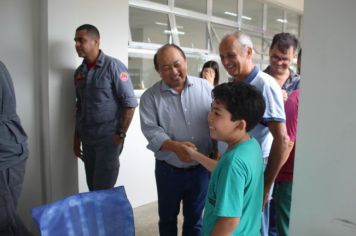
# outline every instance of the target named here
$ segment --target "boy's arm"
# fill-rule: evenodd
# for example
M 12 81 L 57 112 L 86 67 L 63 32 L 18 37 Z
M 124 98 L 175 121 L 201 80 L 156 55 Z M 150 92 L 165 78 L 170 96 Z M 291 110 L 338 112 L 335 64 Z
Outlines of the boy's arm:
M 214 168 L 217 162 L 217 161 L 206 156 L 198 152 L 196 149 L 186 145 L 185 146 L 186 151 L 189 153 L 191 159 L 195 160 L 205 167 L 205 168 L 211 172 Z
M 240 218 L 238 217 L 219 217 L 214 226 L 211 236 L 227 236 L 231 235 L 233 231 L 237 228 L 240 222 Z

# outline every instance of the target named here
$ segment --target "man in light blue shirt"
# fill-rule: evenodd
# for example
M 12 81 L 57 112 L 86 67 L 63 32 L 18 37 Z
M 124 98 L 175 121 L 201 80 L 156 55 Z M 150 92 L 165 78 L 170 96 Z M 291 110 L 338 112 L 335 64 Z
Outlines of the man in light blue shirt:
M 173 44 L 167 44 L 160 48 L 155 55 L 154 60 L 155 68 L 162 80 L 156 83 L 143 94 L 140 101 L 140 107 L 141 129 L 148 141 L 148 148 L 155 153 L 156 161 L 156 179 L 158 196 L 159 218 L 159 227 L 160 235 L 177 235 L 177 218 L 180 208 L 180 203 L 183 202 L 184 219 L 183 228 L 183 235 L 200 235 L 201 227 L 201 218 L 207 192 L 209 178 L 208 171 L 190 158 L 184 147 L 187 145 L 195 148 L 205 155 L 209 155 L 212 151 L 212 142 L 209 135 L 209 130 L 207 117 L 210 110 L 212 86 L 205 80 L 187 75 L 187 62 L 184 52 L 177 46 Z

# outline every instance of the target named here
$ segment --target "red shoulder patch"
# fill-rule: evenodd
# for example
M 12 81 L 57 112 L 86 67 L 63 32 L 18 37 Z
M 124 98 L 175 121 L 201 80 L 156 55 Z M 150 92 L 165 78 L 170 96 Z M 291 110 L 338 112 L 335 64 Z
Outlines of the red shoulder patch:
M 128 80 L 129 76 L 127 72 L 121 72 L 120 75 L 120 80 L 124 82 Z

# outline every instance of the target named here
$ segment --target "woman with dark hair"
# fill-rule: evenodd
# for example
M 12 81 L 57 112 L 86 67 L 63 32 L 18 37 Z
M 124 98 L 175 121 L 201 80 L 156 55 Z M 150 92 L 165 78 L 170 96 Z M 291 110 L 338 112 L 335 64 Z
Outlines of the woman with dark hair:
M 199 76 L 207 80 L 211 83 L 211 85 L 215 86 L 219 84 L 219 66 L 217 62 L 212 60 L 208 61 L 203 65 L 203 66 Z

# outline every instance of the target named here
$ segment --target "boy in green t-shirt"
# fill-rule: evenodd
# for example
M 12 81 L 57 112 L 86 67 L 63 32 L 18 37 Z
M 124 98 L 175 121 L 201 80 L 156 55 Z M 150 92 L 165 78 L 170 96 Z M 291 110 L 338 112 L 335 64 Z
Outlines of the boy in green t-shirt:
M 227 235 L 242 235 L 251 236 L 260 235 L 263 191 L 263 160 L 260 146 L 256 140 L 250 137 L 248 133 L 262 118 L 265 108 L 265 102 L 260 92 L 252 86 L 243 82 L 230 82 L 215 87 L 213 91 L 213 100 L 208 119 L 209 124 L 210 134 L 213 139 L 223 141 L 228 144 L 228 149 L 218 162 L 203 155 L 196 150 L 187 146 L 186 149 L 192 159 L 197 161 L 212 172 L 209 185 L 203 220 L 203 235 L 216 235 L 220 236 Z

